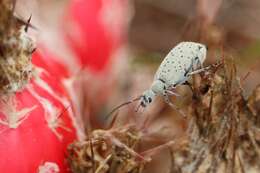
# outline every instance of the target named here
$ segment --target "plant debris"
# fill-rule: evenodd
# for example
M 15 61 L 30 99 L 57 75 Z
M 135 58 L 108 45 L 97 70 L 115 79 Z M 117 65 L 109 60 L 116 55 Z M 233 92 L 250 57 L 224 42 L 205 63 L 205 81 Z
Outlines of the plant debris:
M 175 149 L 172 156 L 174 167 L 181 168 L 171 172 L 196 173 L 229 173 L 260 172 L 260 162 L 259 164 L 260 154 L 259 150 L 260 140 L 259 106 L 260 85 L 255 89 L 252 95 L 247 98 L 244 96 L 244 92 L 242 86 L 243 81 L 237 75 L 237 70 L 235 64 L 231 61 L 225 59 L 223 66 L 214 71 L 207 74 L 202 74 L 200 78 L 194 77 L 192 88 L 193 88 L 193 98 L 190 107 L 190 117 L 188 121 L 189 127 L 187 130 L 188 141 L 185 149 L 181 150 Z M 181 157 L 183 161 L 181 163 L 173 160 L 181 159 L 177 157 Z M 205 87 L 208 88 L 205 93 Z M 183 153 L 178 155 L 177 153 Z
M 0 95 L 8 94 L 13 93 L 20 90 L 27 84 L 30 79 L 32 75 L 32 70 L 31 55 L 35 49 L 34 43 L 33 41 L 26 32 L 29 26 L 29 18 L 28 22 L 21 22 L 22 20 L 14 16 L 14 1 L 6 0 L 2 0 L 0 3 L 0 11 L 1 9 L 0 18 Z
M 232 60 L 224 59 L 222 61 L 211 66 L 210 70 L 194 76 L 190 86 L 193 95 L 190 104 L 186 107 L 189 112 L 189 116 L 186 120 L 187 125 L 186 136 L 174 139 L 176 143 L 175 147 L 170 147 L 171 163 L 171 173 L 229 173 L 260 172 L 259 158 L 260 154 L 260 123 L 259 119 L 260 107 L 260 86 L 258 86 L 248 98 L 244 95 L 243 84 L 245 78 L 238 78 L 236 66 Z M 112 173 L 144 172 L 146 163 L 144 159 L 140 161 L 141 156 L 135 152 L 137 143 L 140 143 L 141 136 L 139 131 L 135 129 L 121 128 L 123 129 L 97 130 L 93 131 L 91 137 L 85 141 L 71 144 L 68 150 L 69 154 L 68 160 L 72 170 L 74 173 L 93 172 Z
M 94 130 L 91 136 L 88 140 L 81 142 L 76 142 L 72 144 L 68 147 L 68 161 L 70 165 L 72 172 L 77 173 L 85 173 L 89 172 L 102 173 L 117 173 L 122 172 L 137 173 L 142 172 L 145 162 L 150 160 L 143 156 L 139 155 L 135 150 L 140 140 L 140 136 L 138 131 L 133 127 L 128 127 L 130 128 L 125 128 L 109 130 Z

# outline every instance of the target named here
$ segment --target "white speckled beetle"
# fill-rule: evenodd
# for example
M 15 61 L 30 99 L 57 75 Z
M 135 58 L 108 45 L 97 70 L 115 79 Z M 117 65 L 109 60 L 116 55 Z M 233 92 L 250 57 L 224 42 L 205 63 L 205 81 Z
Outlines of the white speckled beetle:
M 210 67 L 203 68 L 202 65 L 206 58 L 207 48 L 206 46 L 200 43 L 190 42 L 181 42 L 171 50 L 168 54 L 164 59 L 158 69 L 156 73 L 152 84 L 150 88 L 143 93 L 140 97 L 128 102 L 124 103 L 113 109 L 111 113 L 123 106 L 133 102 L 134 101 L 140 100 L 140 106 L 145 107 L 151 103 L 157 95 L 162 96 L 167 104 L 171 106 L 176 109 L 176 106 L 170 101 L 169 96 L 172 95 L 179 96 L 178 94 L 172 91 L 176 86 L 186 83 L 189 77 L 193 74 L 199 73 L 209 68 Z
M 207 50 L 206 46 L 202 44 L 193 42 L 181 42 L 175 47 L 171 50 L 162 62 L 157 71 L 155 75 L 154 80 L 150 88 L 144 92 L 141 97 L 141 101 L 140 103 L 142 107 L 145 107 L 152 102 L 155 96 L 158 95 L 163 96 L 164 100 L 169 104 L 171 104 L 169 99 L 169 95 L 174 95 L 179 96 L 172 91 L 175 87 L 186 82 L 191 74 L 199 73 L 199 72 L 203 71 L 202 65 L 206 58 L 206 54 Z

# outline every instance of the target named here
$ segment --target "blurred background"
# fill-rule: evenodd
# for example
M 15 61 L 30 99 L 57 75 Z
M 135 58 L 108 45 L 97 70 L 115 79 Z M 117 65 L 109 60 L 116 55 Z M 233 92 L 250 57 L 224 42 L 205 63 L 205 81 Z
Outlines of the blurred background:
M 160 63 L 171 48 L 182 41 L 196 41 L 208 45 L 209 50 L 205 64 L 211 64 L 222 58 L 233 58 L 237 64 L 239 77 L 243 77 L 250 73 L 243 84 L 246 94 L 251 92 L 260 81 L 260 1 L 256 0 L 167 0 L 60 0 L 54 1 L 48 0 L 17 0 L 16 13 L 25 20 L 32 14 L 32 24 L 38 28 L 30 31 L 37 41 L 40 49 L 46 51 L 62 63 L 69 69 L 74 81 L 73 88 L 71 92 L 77 114 L 84 119 L 84 124 L 87 129 L 107 128 L 111 123 L 105 120 L 106 114 L 116 106 L 138 96 L 150 86 L 155 72 Z M 177 112 L 171 109 L 158 98 L 147 110 L 138 113 L 134 113 L 135 103 L 121 108 L 114 126 L 121 126 L 133 122 L 148 130 L 147 140 L 153 141 L 154 145 L 168 140 L 181 133 L 185 128 L 185 124 Z M 182 108 L 190 99 L 191 93 L 188 87 L 182 86 L 176 89 L 184 97 L 180 99 L 173 98 L 175 104 Z M 161 158 L 169 157 L 161 151 L 161 155 L 157 155 L 153 162 L 158 162 L 162 165 L 167 165 L 159 168 L 151 164 L 147 171 L 151 168 L 155 172 L 163 172 L 162 167 L 166 169 L 169 163 Z

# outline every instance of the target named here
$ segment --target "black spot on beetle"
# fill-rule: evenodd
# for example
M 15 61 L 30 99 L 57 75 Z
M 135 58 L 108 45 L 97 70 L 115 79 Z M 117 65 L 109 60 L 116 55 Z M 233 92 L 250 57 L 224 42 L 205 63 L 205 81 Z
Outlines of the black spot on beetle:
M 148 100 L 149 104 L 150 103 L 152 102 L 152 98 L 149 97 Z
M 162 82 L 162 83 L 166 83 L 165 82 L 163 79 L 159 78 L 158 80 Z

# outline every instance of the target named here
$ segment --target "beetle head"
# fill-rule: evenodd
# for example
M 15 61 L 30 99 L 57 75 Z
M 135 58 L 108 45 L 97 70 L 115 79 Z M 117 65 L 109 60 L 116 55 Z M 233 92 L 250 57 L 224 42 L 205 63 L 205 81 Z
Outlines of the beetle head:
M 141 97 L 140 104 L 142 107 L 145 107 L 152 102 L 156 94 L 150 89 L 148 90 L 146 90 Z

